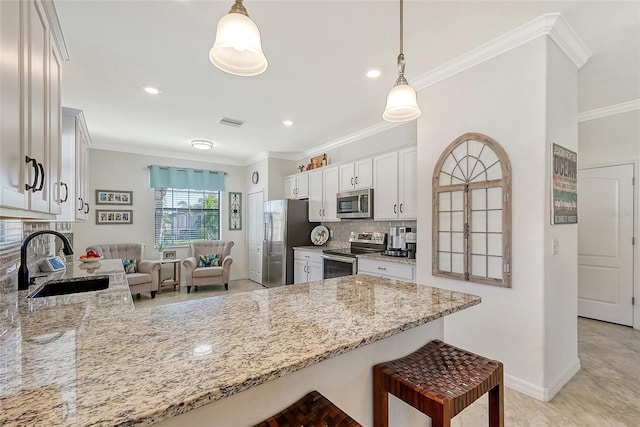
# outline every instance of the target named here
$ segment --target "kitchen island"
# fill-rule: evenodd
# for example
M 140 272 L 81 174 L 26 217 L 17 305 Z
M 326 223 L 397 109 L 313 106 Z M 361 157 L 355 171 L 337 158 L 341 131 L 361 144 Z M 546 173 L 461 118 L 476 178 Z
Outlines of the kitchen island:
M 115 288 L 71 296 L 42 298 L 43 309 L 30 310 L 25 291 L 0 296 L 0 309 L 11 312 L 13 324 L 0 339 L 0 425 L 147 425 L 155 423 L 166 425 L 244 426 L 257 422 L 287 406 L 307 392 L 316 389 L 363 424 L 371 425 L 371 368 L 373 364 L 413 351 L 433 338 L 442 338 L 444 316 L 479 303 L 480 297 L 430 287 L 360 275 L 197 300 L 138 310 L 133 308 L 129 294 L 122 298 L 124 276 L 119 272 L 114 276 Z M 49 310 L 48 317 L 60 321 L 32 322 L 41 310 Z

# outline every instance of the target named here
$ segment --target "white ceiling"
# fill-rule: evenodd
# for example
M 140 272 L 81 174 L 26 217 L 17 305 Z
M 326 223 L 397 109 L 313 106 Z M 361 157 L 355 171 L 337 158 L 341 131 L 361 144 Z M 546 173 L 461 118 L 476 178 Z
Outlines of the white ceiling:
M 387 93 L 397 78 L 396 60 L 399 48 L 399 1 L 293 1 L 245 0 L 244 5 L 260 29 L 269 69 L 257 77 L 234 77 L 215 68 L 208 59 L 218 20 L 227 12 L 234 1 L 55 0 L 71 61 L 63 64 L 63 105 L 84 110 L 94 148 L 180 157 L 222 163 L 245 165 L 266 154 L 280 156 L 293 152 L 292 158 L 353 133 L 380 123 Z M 594 54 L 579 72 L 579 112 L 583 112 L 640 98 L 640 1 L 570 1 L 566 2 L 514 1 L 409 1 L 405 1 L 404 48 L 409 82 L 458 56 L 547 12 L 560 12 Z M 216 144 L 212 151 L 195 151 L 188 141 L 199 138 L 210 139 Z M 226 127 L 216 122 L 221 116 L 246 121 L 241 128 Z M 383 76 L 373 81 L 364 76 L 368 68 L 380 68 Z M 146 85 L 158 86 L 163 93 L 152 97 L 141 90 Z M 295 124 L 287 129 L 282 120 L 291 119 Z

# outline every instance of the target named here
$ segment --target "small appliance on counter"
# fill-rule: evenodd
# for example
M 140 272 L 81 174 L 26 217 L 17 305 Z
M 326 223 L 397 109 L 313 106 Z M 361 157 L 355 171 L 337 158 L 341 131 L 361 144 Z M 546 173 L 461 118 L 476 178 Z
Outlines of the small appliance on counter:
M 416 232 L 409 232 L 409 230 L 406 234 L 406 241 L 407 257 L 410 259 L 414 259 L 416 258 L 416 254 L 417 234 Z
M 411 232 L 411 227 L 399 227 L 391 226 L 390 229 L 387 249 L 384 254 L 389 256 L 400 257 L 408 257 L 408 252 L 406 242 L 406 238 L 407 232 Z

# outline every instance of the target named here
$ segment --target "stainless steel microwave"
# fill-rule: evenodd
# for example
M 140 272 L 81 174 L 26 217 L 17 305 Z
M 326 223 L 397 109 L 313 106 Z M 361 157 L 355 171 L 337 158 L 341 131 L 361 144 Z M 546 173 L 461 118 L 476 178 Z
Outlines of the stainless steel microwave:
M 339 193 L 336 195 L 337 199 L 337 218 L 373 218 L 373 189 L 361 189 L 357 190 Z

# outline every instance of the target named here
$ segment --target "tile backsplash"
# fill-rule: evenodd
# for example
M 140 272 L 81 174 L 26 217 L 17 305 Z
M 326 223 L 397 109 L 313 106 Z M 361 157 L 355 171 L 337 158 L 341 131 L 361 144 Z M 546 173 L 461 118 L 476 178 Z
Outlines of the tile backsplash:
M 393 226 L 398 227 L 411 227 L 412 231 L 416 231 L 416 227 L 417 221 L 378 221 L 360 219 L 356 220 L 345 220 L 338 222 L 323 222 L 322 225 L 326 226 L 332 234 L 329 241 L 335 243 L 347 243 L 351 232 L 382 232 L 389 233 L 389 228 Z

